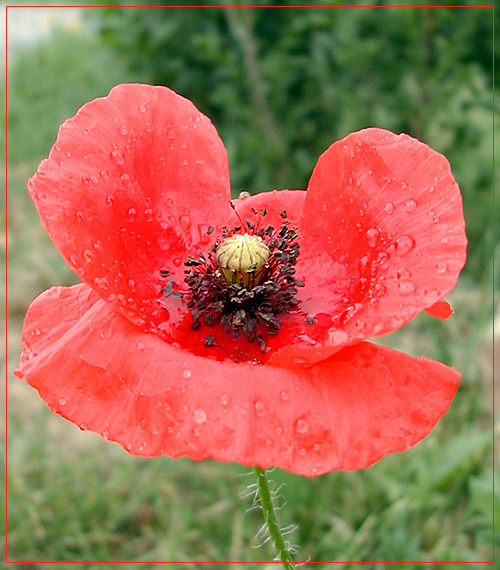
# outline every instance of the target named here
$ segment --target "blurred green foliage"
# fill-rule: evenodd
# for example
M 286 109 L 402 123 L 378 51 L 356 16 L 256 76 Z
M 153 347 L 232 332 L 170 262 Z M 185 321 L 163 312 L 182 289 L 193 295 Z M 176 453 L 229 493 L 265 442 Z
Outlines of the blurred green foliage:
M 95 37 L 87 33 L 80 33 L 56 30 L 50 40 L 43 43 L 35 49 L 28 50 L 17 55 L 8 67 L 8 163 L 15 164 L 38 161 L 47 156 L 56 137 L 59 126 L 65 120 L 74 115 L 83 104 L 97 97 L 107 95 L 111 88 L 118 83 L 130 81 L 132 76 L 123 62 L 97 41 Z
M 87 12 L 105 41 L 135 73 L 141 73 L 148 82 L 167 85 L 193 101 L 214 122 L 228 150 L 233 191 L 259 192 L 275 188 L 305 188 L 318 156 L 334 141 L 370 125 L 413 135 L 447 156 L 463 193 L 467 231 L 470 243 L 468 272 L 479 276 L 491 259 L 491 249 L 484 244 L 491 243 L 492 177 L 492 9 L 487 7 L 339 8 L 162 8 L 114 7 Z

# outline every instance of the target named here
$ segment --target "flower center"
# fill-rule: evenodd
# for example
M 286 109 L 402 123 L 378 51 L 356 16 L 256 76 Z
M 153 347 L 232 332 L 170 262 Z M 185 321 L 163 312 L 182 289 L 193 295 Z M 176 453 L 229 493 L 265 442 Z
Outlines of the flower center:
M 205 346 L 218 346 L 217 338 L 221 333 L 235 339 L 243 336 L 250 342 L 256 341 L 263 353 L 267 352 L 266 336 L 278 334 L 281 326 L 279 315 L 294 309 L 299 302 L 295 296 L 303 283 L 295 279 L 295 266 L 300 247 L 296 242 L 298 235 L 296 229 L 289 229 L 289 223 L 286 219 L 286 212 L 282 212 L 283 224 L 278 231 L 272 226 L 263 227 L 262 221 L 266 214 L 265 208 L 259 214 L 252 208 L 255 221 L 246 220 L 236 227 L 223 229 L 222 238 L 213 244 L 207 254 L 199 253 L 197 258 L 189 255 L 185 263 L 185 288 L 170 280 L 162 289 L 163 296 L 178 295 L 188 307 L 192 321 L 192 329 L 197 330 L 203 326 L 208 328 L 204 340 Z
M 265 272 L 264 269 L 270 255 L 269 247 L 261 237 L 245 233 L 246 234 L 236 234 L 231 237 L 224 240 L 217 248 L 215 252 L 216 261 L 228 283 L 237 284 L 249 290 L 250 290 L 261 282 Z

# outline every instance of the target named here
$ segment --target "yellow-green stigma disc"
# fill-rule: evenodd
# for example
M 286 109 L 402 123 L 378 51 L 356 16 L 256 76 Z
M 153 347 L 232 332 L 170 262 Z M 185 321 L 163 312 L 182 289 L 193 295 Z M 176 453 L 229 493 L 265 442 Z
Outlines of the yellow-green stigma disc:
M 263 278 L 265 265 L 270 255 L 270 251 L 267 245 L 260 237 L 248 234 L 236 234 L 222 242 L 218 247 L 216 251 L 216 257 L 217 263 L 227 281 L 241 286 L 249 290 L 259 284 Z

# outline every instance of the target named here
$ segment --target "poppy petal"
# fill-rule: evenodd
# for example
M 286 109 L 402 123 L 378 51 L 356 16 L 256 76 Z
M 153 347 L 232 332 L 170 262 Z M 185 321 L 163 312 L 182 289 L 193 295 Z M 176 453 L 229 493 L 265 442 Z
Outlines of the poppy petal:
M 303 306 L 311 313 L 332 313 L 332 328 L 344 344 L 395 330 L 443 297 L 454 287 L 466 258 L 466 240 L 461 195 L 446 158 L 426 145 L 404 134 L 396 135 L 383 129 L 371 128 L 350 135 L 330 147 L 320 158 L 314 170 L 308 187 L 300 228 L 303 239 L 304 260 L 311 260 L 311 274 L 319 276 L 316 286 L 311 278 L 308 285 L 314 288 Z M 321 272 L 313 270 L 319 265 L 314 252 L 321 261 Z
M 36 299 L 28 310 L 23 331 L 23 354 L 16 374 L 38 390 L 51 409 L 78 425 L 119 443 L 133 455 L 167 455 L 175 458 L 184 455 L 197 460 L 209 457 L 267 468 L 273 465 L 307 476 L 319 475 L 335 469 L 351 470 L 366 467 L 389 453 L 405 450 L 421 440 L 447 410 L 458 386 L 459 373 L 437 362 L 415 358 L 396 351 L 364 342 L 344 349 L 333 356 L 309 368 L 293 369 L 226 362 L 222 364 L 178 349 L 153 334 L 144 333 L 114 311 L 86 285 L 82 284 L 69 288 L 52 288 Z
M 449 318 L 454 312 L 450 305 L 446 301 L 442 300 L 433 304 L 432 306 L 425 309 L 425 312 L 431 316 L 445 320 Z
M 134 84 L 116 86 L 107 97 L 97 99 L 83 106 L 76 115 L 62 125 L 48 160 L 43 161 L 27 185 L 48 234 L 72 269 L 105 300 L 135 323 L 148 330 L 169 319 L 168 311 L 157 304 L 161 283 L 159 269 L 167 269 L 173 275 L 183 275 L 183 263 L 189 251 L 201 244 L 205 247 L 212 239 L 208 232 L 208 226 L 228 217 L 230 192 L 226 152 L 214 126 L 191 102 L 167 88 Z

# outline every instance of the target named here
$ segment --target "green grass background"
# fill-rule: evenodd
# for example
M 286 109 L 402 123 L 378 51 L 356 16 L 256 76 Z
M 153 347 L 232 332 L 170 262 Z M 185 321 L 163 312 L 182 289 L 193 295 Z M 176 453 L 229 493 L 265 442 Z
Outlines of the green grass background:
M 139 459 L 50 413 L 32 389 L 11 376 L 20 352 L 20 333 L 26 308 L 34 297 L 52 284 L 69 285 L 78 281 L 47 238 L 26 190 L 26 181 L 53 145 L 59 124 L 90 99 L 105 94 L 117 83 L 137 80 L 168 85 L 189 98 L 212 118 L 228 148 L 234 193 L 284 187 L 304 187 L 317 157 L 331 142 L 360 127 L 375 125 L 413 133 L 447 155 L 462 189 L 470 243 L 468 266 L 449 299 L 456 313 L 445 323 L 423 314 L 401 330 L 378 341 L 417 356 L 424 354 L 460 370 L 464 379 L 449 412 L 423 442 L 405 453 L 389 456 L 362 472 L 336 472 L 311 480 L 275 469 L 271 476 L 285 506 L 278 512 L 283 526 L 299 526 L 287 538 L 298 547 L 298 560 L 341 562 L 334 568 L 357 568 L 355 561 L 373 562 L 365 567 L 385 568 L 379 561 L 401 561 L 397 568 L 431 568 L 435 562 L 451 561 L 450 568 L 475 567 L 492 560 L 492 515 L 499 498 L 492 490 L 492 286 L 491 9 L 450 9 L 393 8 L 277 9 L 232 10 L 215 9 L 86 9 L 78 30 L 54 30 L 49 40 L 18 52 L 8 67 L 8 286 L 8 559 L 18 568 L 55 566 L 38 562 L 76 562 L 74 568 L 98 568 L 98 562 L 130 561 L 119 568 L 154 568 L 153 561 L 184 561 L 178 568 L 208 568 L 192 561 L 272 561 L 274 552 L 258 533 L 263 515 L 252 507 L 250 470 L 238 465 L 163 458 Z

